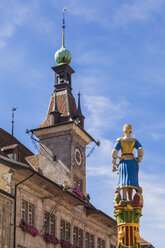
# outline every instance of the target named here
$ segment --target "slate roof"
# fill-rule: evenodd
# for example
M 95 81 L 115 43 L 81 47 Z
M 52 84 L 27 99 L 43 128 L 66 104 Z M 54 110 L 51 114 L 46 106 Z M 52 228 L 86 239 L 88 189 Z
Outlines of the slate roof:
M 76 107 L 76 103 L 74 98 L 72 94 L 71 94 L 66 91 L 63 92 L 65 93 L 57 95 L 59 94 L 57 93 L 55 94 L 57 94 L 56 98 L 57 106 L 58 109 L 61 114 L 60 123 L 62 123 L 68 121 L 69 116 L 68 115 L 70 112 L 71 117 L 74 118 L 76 117 L 77 110 Z M 54 93 L 53 93 L 50 99 L 50 100 L 46 117 L 42 124 L 37 128 L 47 127 L 50 126 L 50 114 L 53 110 L 54 102 L 54 97 L 55 99 Z M 69 113 L 68 112 L 69 110 Z
M 19 141 L 13 136 L 6 131 L 4 129 L 0 128 L 0 146 L 1 152 L 3 152 L 2 156 L 3 154 L 4 156 L 4 151 L 8 150 L 13 149 L 16 147 L 18 147 L 20 155 L 20 162 L 27 163 L 25 159 L 25 157 L 30 156 L 34 155 L 33 154 L 32 152 Z
M 154 248 L 154 246 L 152 244 L 145 240 L 141 237 L 140 238 L 140 243 L 142 248 Z
M 38 170 L 39 164 L 39 154 L 35 154 L 37 155 L 34 155 L 26 157 L 26 161 L 37 170 Z

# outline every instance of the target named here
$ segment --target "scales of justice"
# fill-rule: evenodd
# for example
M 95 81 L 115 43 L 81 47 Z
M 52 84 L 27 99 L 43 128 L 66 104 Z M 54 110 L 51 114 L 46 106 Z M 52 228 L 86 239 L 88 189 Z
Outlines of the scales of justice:
M 138 175 L 139 170 L 139 166 L 143 158 L 144 151 L 140 142 L 136 139 L 131 137 L 131 134 L 133 131 L 131 124 L 127 124 L 123 126 L 124 137 L 118 138 L 114 147 L 112 151 L 112 171 L 117 173 L 119 176 L 117 187 L 115 191 L 114 206 L 114 214 L 117 220 L 118 248 L 140 248 L 139 224 L 140 218 L 142 214 L 143 202 L 142 188 L 139 186 Z M 137 156 L 134 155 L 134 149 L 138 150 L 137 151 Z M 121 155 L 119 158 L 118 154 L 121 149 Z

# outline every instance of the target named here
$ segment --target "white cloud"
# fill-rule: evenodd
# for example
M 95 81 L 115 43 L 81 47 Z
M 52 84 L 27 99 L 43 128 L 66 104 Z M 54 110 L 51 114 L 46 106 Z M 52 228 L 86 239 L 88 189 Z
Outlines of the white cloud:
M 160 122 L 160 119 L 156 118 L 155 117 L 154 121 L 152 117 L 152 122 L 148 123 L 148 121 L 145 125 L 143 122 L 143 124 L 139 130 L 142 134 L 142 131 L 150 137 L 155 142 L 159 141 L 165 138 L 165 135 L 164 131 L 165 127 L 165 123 L 163 119 Z M 151 112 L 152 116 L 154 115 Z
M 46 33 L 46 37 L 42 35 L 41 37 L 47 39 L 49 35 L 49 40 L 53 39 L 52 36 L 54 36 L 52 31 L 54 30 L 54 25 L 53 21 L 48 21 L 48 18 L 41 15 L 40 11 L 40 5 L 39 0 L 35 0 L 35 1 L 31 0 L 23 3 L 24 2 L 19 0 L 11 1 L 7 0 L 4 2 L 5 3 L 0 5 L 0 14 L 1 18 L 0 29 L 0 48 L 4 48 L 6 46 L 6 42 L 13 36 L 19 27 L 27 25 L 29 28 L 34 29 L 38 32 Z
M 105 176 L 105 175 L 109 177 L 112 177 L 112 173 L 110 169 L 110 167 L 103 165 L 100 166 L 102 167 L 88 167 L 87 170 L 88 176 L 96 176 L 94 177 L 101 176 Z
M 0 31 L 0 48 L 3 48 L 6 44 L 7 39 L 9 39 L 14 33 L 18 26 L 20 26 L 29 18 L 29 14 L 32 8 L 32 4 L 23 5 L 21 2 L 17 1 L 12 1 L 14 2 L 9 1 L 5 1 L 3 5 L 2 3 L 0 6 L 0 13 L 2 21 L 1 20 Z
M 88 172 L 92 175 L 92 170 L 90 170 L 90 166 L 91 164 L 94 164 L 95 165 L 94 167 L 96 168 L 98 166 L 100 170 L 97 170 L 98 174 L 97 173 L 95 174 L 94 172 L 94 175 L 99 175 L 100 172 L 102 174 L 106 169 L 107 171 L 109 167 L 111 171 L 111 152 L 113 148 L 113 142 L 110 142 L 112 141 L 100 137 L 100 146 L 95 148 L 94 152 L 94 156 L 92 156 L 88 163 L 89 164 L 88 168 Z M 92 148 L 90 147 L 91 148 L 87 151 L 87 155 Z M 93 165 L 91 167 L 92 169 L 93 167 Z M 100 166 L 101 164 L 101 168 Z
M 70 0 L 67 8 L 68 12 L 72 15 L 78 16 L 79 18 L 83 18 L 85 21 L 98 23 L 108 30 L 113 26 L 120 25 L 126 25 L 132 23 L 132 21 L 145 21 L 152 17 L 154 13 L 161 12 L 164 4 L 164 0 L 145 0 L 120 1 L 116 3 L 113 1 L 104 0 L 104 1 L 99 0 L 95 0 L 95 4 L 93 1 L 88 1 Z M 55 6 L 59 8 L 60 7 L 58 3 L 54 3 Z
M 70 0 L 68 6 L 66 6 L 68 11 L 71 15 L 77 16 L 78 18 L 82 18 L 84 22 L 85 21 L 89 23 L 92 22 L 96 23 L 100 25 L 104 28 L 109 29 L 110 25 L 111 12 L 113 11 L 114 5 L 112 1 L 107 0 L 101 1 L 103 0 L 88 1 Z M 55 4 L 57 7 L 56 3 Z
M 125 3 L 120 7 L 118 8 L 116 13 L 114 16 L 113 21 L 113 25 L 123 25 L 128 24 L 133 22 L 131 21 L 144 21 L 151 17 L 153 13 L 155 13 L 161 11 L 164 4 L 165 3 L 164 0 L 134 0 L 129 3 Z
M 151 137 L 156 141 L 163 140 L 161 139 L 165 137 L 164 133 L 160 133 L 152 131 L 153 132 L 150 132 Z
M 110 99 L 103 96 L 86 96 L 88 95 L 84 96 L 85 100 L 85 105 L 90 113 L 87 118 L 86 122 L 88 131 L 91 132 L 96 131 L 94 132 L 99 134 L 102 131 L 100 130 L 104 131 L 111 126 L 111 129 L 117 121 L 124 117 L 126 109 L 126 108 L 129 104 L 129 102 L 124 98 L 119 99 L 115 101 L 113 101 Z M 92 124 L 91 122 L 92 119 Z
M 101 10 L 102 5 L 99 0 L 96 0 L 94 5 L 93 2 L 89 2 L 81 1 L 81 2 L 77 0 L 71 0 L 70 3 L 70 12 L 71 14 L 85 18 L 88 22 L 91 21 L 93 21 L 101 23 L 105 25 L 103 16 L 101 15 L 101 11 L 98 10 Z
M 99 65 L 103 65 L 108 64 L 109 67 L 111 63 L 112 65 L 112 61 L 111 61 L 106 57 L 102 55 L 102 54 L 98 52 L 100 51 L 89 50 L 91 51 L 88 51 L 84 52 L 77 57 L 76 62 L 82 65 L 83 64 L 87 65 L 85 66 L 92 64 L 96 66 Z

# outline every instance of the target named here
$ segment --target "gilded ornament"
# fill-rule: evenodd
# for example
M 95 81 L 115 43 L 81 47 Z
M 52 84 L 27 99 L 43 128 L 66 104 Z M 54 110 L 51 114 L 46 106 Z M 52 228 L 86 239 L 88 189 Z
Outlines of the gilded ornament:
M 139 232 L 137 231 L 135 231 L 134 235 L 137 243 L 140 243 L 140 239 Z
M 122 243 L 122 239 L 125 237 L 125 233 L 122 231 L 120 231 L 118 235 L 119 237 L 119 243 Z

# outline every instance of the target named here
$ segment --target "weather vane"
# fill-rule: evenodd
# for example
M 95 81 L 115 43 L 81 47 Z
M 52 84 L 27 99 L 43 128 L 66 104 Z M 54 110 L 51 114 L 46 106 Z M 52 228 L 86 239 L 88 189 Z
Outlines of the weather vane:
M 18 108 L 14 107 L 12 109 L 12 132 L 11 133 L 13 137 L 14 135 L 14 113 L 17 109 Z

